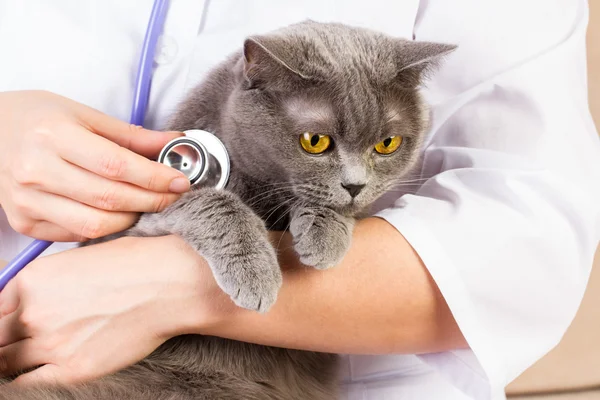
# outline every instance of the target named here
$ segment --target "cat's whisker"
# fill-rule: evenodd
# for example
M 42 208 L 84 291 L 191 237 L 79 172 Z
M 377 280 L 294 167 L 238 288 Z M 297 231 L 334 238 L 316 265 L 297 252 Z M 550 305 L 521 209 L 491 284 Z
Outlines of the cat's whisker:
M 410 183 L 421 182 L 425 182 L 432 178 L 416 178 L 414 179 L 400 179 L 394 180 L 394 182 L 403 183 Z
M 281 216 L 271 225 L 275 226 L 281 219 L 287 215 L 289 215 L 289 209 L 291 209 L 297 203 L 293 203 L 289 208 L 288 206 L 288 211 L 285 211 L 287 212 L 281 214 Z M 286 231 L 289 227 L 290 223 L 288 220 L 288 226 L 287 224 Z
M 253 187 L 263 189 L 269 189 L 280 188 L 285 187 L 292 188 L 298 185 L 298 183 L 292 182 L 276 182 L 274 183 L 268 183 L 260 184 Z
M 275 211 L 283 205 L 292 200 L 293 200 L 293 196 L 292 195 L 288 195 L 288 196 L 283 197 L 279 202 L 262 213 L 261 218 L 265 221 L 268 217 L 269 216 L 265 217 L 266 213 L 271 213 Z
M 293 184 L 293 182 L 287 181 L 283 182 L 274 182 L 268 183 L 270 182 L 265 182 L 255 183 L 254 187 L 272 187 L 282 185 L 286 185 Z
M 259 195 L 264 193 L 278 190 L 292 189 L 296 186 L 292 184 L 286 184 L 288 185 L 283 185 L 275 187 L 266 187 L 267 190 L 264 190 L 259 193 Z M 262 187 L 259 189 L 263 189 Z
M 388 193 L 413 194 L 418 192 L 419 188 L 413 188 L 415 187 L 410 188 L 406 188 L 399 187 L 395 188 L 392 188 L 385 191 L 385 193 Z
M 384 185 L 389 184 L 393 185 L 404 184 L 423 184 L 430 180 L 430 178 L 421 178 L 417 179 L 409 179 L 403 180 L 399 179 L 395 180 L 391 180 L 383 184 Z
M 403 183 L 399 184 L 394 184 L 386 187 L 389 187 L 387 188 L 404 187 L 419 187 L 423 186 L 422 184 L 418 183 Z
M 412 194 L 415 192 L 413 191 L 409 191 L 405 189 L 398 188 L 396 189 L 391 189 L 385 192 L 388 193 L 401 193 Z
M 275 188 L 258 194 L 245 201 L 244 201 L 246 205 L 252 206 L 261 202 L 270 197 L 272 197 L 282 193 L 291 193 L 289 192 L 291 191 L 287 189 L 293 189 L 293 187 L 288 187 L 290 188 Z
M 298 207 L 302 208 L 306 208 L 307 204 L 304 200 L 296 199 L 293 204 L 288 208 L 292 209 Z M 291 218 L 290 218 L 285 229 L 284 228 L 284 232 L 288 231 L 291 224 Z M 276 250 L 277 249 L 279 249 L 283 235 L 279 239 Z
M 294 200 L 294 197 L 285 200 L 276 206 L 272 208 L 272 210 L 266 217 L 262 216 L 260 217 L 267 222 L 269 218 L 278 210 L 283 207 L 290 202 Z M 274 225 L 280 220 L 282 216 L 286 214 L 287 213 L 283 213 L 273 225 Z

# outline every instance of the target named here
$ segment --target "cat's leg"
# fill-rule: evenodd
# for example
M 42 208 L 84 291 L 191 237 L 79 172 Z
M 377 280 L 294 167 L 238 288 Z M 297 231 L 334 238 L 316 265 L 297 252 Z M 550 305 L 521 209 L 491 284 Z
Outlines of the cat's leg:
M 263 221 L 235 195 L 231 192 L 209 188 L 201 188 L 188 193 L 162 212 L 155 214 L 144 214 L 135 226 L 126 233 L 130 236 L 161 236 L 167 234 L 176 234 L 180 236 L 206 259 L 212 270 L 215 278 L 222 290 L 228 294 L 237 305 L 249 309 L 265 312 L 272 306 L 275 301 L 282 279 L 275 251 L 271 244 Z
M 341 261 L 350 246 L 355 220 L 341 215 L 333 210 L 323 207 L 294 208 L 291 213 L 290 231 L 294 239 L 294 247 L 299 256 L 302 263 L 320 269 L 326 269 L 336 265 Z

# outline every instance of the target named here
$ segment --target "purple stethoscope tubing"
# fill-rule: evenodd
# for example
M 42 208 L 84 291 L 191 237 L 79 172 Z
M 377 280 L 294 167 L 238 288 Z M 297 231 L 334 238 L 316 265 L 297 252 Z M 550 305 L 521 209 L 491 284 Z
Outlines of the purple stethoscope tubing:
M 149 97 L 151 82 L 153 64 L 157 42 L 162 31 L 168 8 L 169 0 L 155 0 L 147 28 L 145 37 L 139 62 L 133 101 L 130 119 L 130 123 L 137 125 L 143 125 Z
M 137 125 L 143 125 L 149 97 L 150 90 L 154 56 L 157 43 L 163 28 L 169 4 L 169 0 L 154 0 L 152 11 L 148 24 L 139 61 L 130 120 L 130 123 Z M 39 240 L 35 240 L 11 260 L 0 273 L 0 290 L 4 289 L 7 283 L 13 278 L 28 264 L 36 258 L 48 248 L 54 242 Z

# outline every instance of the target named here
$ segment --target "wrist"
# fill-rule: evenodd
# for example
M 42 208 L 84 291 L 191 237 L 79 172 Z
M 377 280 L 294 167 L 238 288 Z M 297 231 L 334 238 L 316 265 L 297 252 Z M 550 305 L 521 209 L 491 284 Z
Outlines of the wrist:
M 155 243 L 144 243 L 144 249 L 153 248 L 152 257 L 149 261 L 151 267 L 160 268 L 164 274 L 159 291 L 152 302 L 154 327 L 157 336 L 165 340 L 175 336 L 186 334 L 206 334 L 211 328 L 224 322 L 233 311 L 237 308 L 225 293 L 218 286 L 207 262 L 182 239 L 174 235 L 155 238 L 137 238 L 146 242 L 151 240 Z

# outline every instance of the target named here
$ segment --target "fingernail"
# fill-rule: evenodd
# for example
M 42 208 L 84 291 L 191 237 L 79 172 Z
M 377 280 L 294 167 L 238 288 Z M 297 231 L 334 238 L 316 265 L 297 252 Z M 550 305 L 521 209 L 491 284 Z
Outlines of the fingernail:
M 179 177 L 172 180 L 169 186 L 169 191 L 173 193 L 183 193 L 188 191 L 190 187 L 190 183 L 188 179 L 184 177 Z

